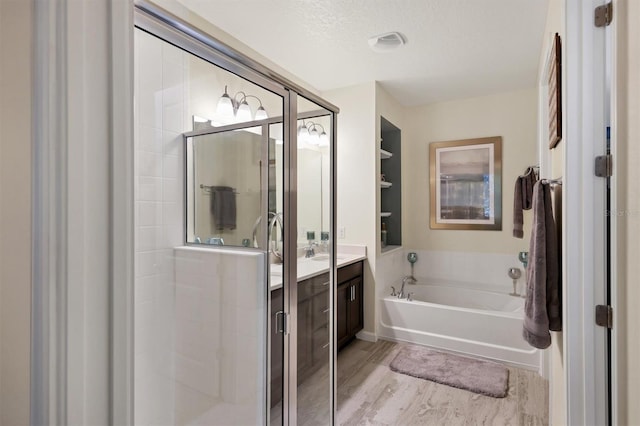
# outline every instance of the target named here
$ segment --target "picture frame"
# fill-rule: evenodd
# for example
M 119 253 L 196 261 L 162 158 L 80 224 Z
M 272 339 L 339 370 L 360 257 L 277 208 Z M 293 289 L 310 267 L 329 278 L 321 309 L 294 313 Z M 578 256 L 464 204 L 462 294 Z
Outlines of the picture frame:
M 561 40 L 560 35 L 556 32 L 552 45 L 548 65 L 548 101 L 549 149 L 554 149 L 562 139 L 562 88 L 561 55 Z
M 429 153 L 430 175 L 430 229 L 465 230 L 502 230 L 502 136 L 430 143 Z

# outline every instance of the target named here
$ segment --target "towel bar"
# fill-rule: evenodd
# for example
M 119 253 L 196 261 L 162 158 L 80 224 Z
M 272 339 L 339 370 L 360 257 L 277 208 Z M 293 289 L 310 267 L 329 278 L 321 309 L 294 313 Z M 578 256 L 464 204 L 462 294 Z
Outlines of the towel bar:
M 209 194 L 211 193 L 211 189 L 215 186 L 209 185 L 200 184 L 200 188 L 206 193 Z M 235 194 L 239 194 L 239 193 L 234 187 L 233 189 L 233 193 Z

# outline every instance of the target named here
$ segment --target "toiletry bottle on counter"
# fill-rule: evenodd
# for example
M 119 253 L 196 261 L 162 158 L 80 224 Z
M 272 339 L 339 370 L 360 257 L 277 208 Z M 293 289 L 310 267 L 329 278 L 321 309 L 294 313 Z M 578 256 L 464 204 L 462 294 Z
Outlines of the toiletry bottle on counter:
M 382 224 L 381 231 L 381 243 L 382 247 L 386 247 L 387 243 L 387 236 L 386 223 L 383 222 Z

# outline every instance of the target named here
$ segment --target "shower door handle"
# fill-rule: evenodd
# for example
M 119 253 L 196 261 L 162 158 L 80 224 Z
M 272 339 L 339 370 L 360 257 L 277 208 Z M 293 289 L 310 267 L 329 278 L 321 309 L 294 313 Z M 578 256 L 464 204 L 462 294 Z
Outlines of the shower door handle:
M 287 325 L 287 314 L 286 314 L 282 311 L 278 311 L 275 315 L 275 330 L 276 334 L 288 334 Z

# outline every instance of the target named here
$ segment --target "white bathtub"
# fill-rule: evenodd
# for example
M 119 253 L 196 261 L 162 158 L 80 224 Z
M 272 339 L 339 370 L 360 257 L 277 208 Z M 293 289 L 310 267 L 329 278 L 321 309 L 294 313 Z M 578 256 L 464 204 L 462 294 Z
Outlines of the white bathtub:
M 379 336 L 387 339 L 410 342 L 498 360 L 531 369 L 540 370 L 540 355 L 538 350 L 528 345 L 522 337 L 522 327 L 524 299 L 506 294 L 447 285 L 417 284 L 405 286 L 405 293 L 412 292 L 414 300 L 409 301 L 392 296 L 386 296 L 380 300 L 380 319 Z

